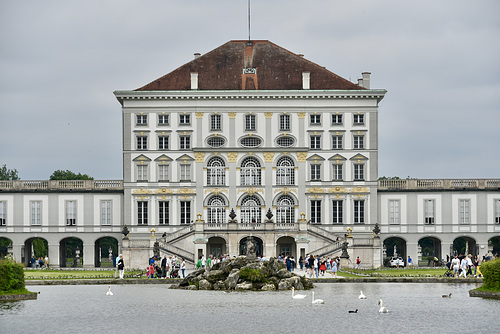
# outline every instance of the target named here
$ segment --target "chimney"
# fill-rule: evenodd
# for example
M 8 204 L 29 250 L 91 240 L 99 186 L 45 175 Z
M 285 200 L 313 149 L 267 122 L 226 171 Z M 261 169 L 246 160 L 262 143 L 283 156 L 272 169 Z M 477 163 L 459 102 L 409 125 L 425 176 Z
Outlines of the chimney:
M 301 87 L 305 90 L 309 90 L 310 88 L 310 72 L 302 72 L 302 81 L 303 87 Z
M 363 79 L 359 78 L 361 79 L 358 79 L 358 85 L 361 87 L 363 87 Z
M 363 79 L 363 87 L 367 89 L 370 89 L 370 77 L 371 73 L 369 72 L 364 72 L 362 73 Z
M 194 72 L 192 72 L 191 75 L 191 89 L 193 90 L 197 90 L 198 88 L 198 73 Z
M 194 59 L 196 59 L 200 57 L 201 55 L 201 53 L 194 53 Z

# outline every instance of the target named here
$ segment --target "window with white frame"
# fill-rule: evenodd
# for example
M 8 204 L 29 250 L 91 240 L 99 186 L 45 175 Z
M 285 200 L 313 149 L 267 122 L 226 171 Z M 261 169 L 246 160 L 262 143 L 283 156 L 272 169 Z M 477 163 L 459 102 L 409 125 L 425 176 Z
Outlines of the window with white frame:
M 103 200 L 100 202 L 101 210 L 101 225 L 106 226 L 112 225 L 111 224 L 111 201 L 109 200 Z
M 213 131 L 220 131 L 221 129 L 221 115 L 219 114 L 211 114 L 210 117 L 210 130 Z
M 189 224 L 191 220 L 191 201 L 180 201 L 180 221 L 181 225 Z
M 295 168 L 293 159 L 285 156 L 281 158 L 277 161 L 276 172 L 276 178 L 277 176 L 276 185 L 295 185 Z
M 144 126 L 147 125 L 147 115 L 142 114 L 138 114 L 137 116 L 136 114 L 136 125 L 140 126 Z
M 321 114 L 310 114 L 310 125 L 321 125 Z
M 182 125 L 189 125 L 191 120 L 189 114 L 180 114 L 179 117 L 179 124 Z
M 332 114 L 332 125 L 339 125 L 343 124 L 343 115 L 341 114 Z
M 221 185 L 225 185 L 225 178 L 226 170 L 225 163 L 223 159 L 219 157 L 213 157 L 208 161 L 207 166 L 207 185 L 210 186 Z
M 180 181 L 191 181 L 191 165 L 189 164 L 180 164 Z
M 261 223 L 261 203 L 259 199 L 255 196 L 246 196 L 242 201 L 240 209 L 240 215 L 242 223 Z
M 354 223 L 357 224 L 363 224 L 365 221 L 365 201 L 363 200 L 354 200 Z
M 310 138 L 310 149 L 321 149 L 321 135 L 311 135 Z
M 494 220 L 495 224 L 500 224 L 500 199 L 495 199 L 494 202 L 495 213 L 494 216 L 495 217 Z
M 147 141 L 148 137 L 143 135 L 139 135 L 136 137 L 137 139 L 136 145 L 137 143 L 136 149 L 139 150 L 147 150 L 148 146 L 147 145 Z
M 311 176 L 310 180 L 313 181 L 320 181 L 321 179 L 321 164 L 317 163 L 312 163 L 310 166 L 310 173 L 311 171 L 310 178 Z
M 276 213 L 276 223 L 294 223 L 295 221 L 294 215 L 295 209 L 295 201 L 290 195 L 284 195 L 279 198 L 277 202 Z
M 162 126 L 169 125 L 169 115 L 167 114 L 158 114 L 158 125 Z
M 158 138 L 158 149 L 161 150 L 168 150 L 169 148 L 169 136 L 167 135 L 159 135 Z
M 0 201 L 0 226 L 5 226 L 6 224 L 6 202 L 4 201 Z
M 332 135 L 332 149 L 335 150 L 343 149 L 343 135 Z
M 170 209 L 169 211 L 170 203 L 169 201 L 159 201 L 158 204 L 158 220 L 160 225 L 169 225 L 169 215 Z
M 354 181 L 360 181 L 364 180 L 364 164 L 356 164 L 358 163 L 354 164 Z
M 157 165 L 158 179 L 158 181 L 169 181 L 169 166 L 170 165 L 161 163 Z
M 262 140 L 260 138 L 252 136 L 253 137 L 249 136 L 241 139 L 240 144 L 244 147 L 250 148 L 254 148 L 259 146 L 262 144 Z
M 435 222 L 435 200 L 431 199 L 428 199 L 424 200 L 424 223 L 428 225 L 434 224 Z
M 343 224 L 343 200 L 333 200 L 332 203 L 332 223 L 335 224 Z
M 207 145 L 210 147 L 216 148 L 221 147 L 225 145 L 225 139 L 219 136 L 213 136 L 207 139 Z
M 208 223 L 217 224 L 224 223 L 225 221 L 225 211 L 226 213 L 225 204 L 225 200 L 220 196 L 214 196 L 209 199 L 207 209 L 207 217 Z
M 31 201 L 30 203 L 31 221 L 31 225 L 37 226 L 41 225 L 41 201 Z
M 389 224 L 400 224 L 400 201 L 398 200 L 389 200 Z
M 276 142 L 277 146 L 282 147 L 290 147 L 294 145 L 295 143 L 295 141 L 293 137 L 287 136 L 281 136 L 277 138 Z
M 282 114 L 280 115 L 279 116 L 279 130 L 282 131 L 290 131 L 290 115 L 286 114 Z
M 261 185 L 261 166 L 259 160 L 252 157 L 247 157 L 242 161 L 240 171 L 240 181 L 241 185 Z
M 69 200 L 71 201 L 66 201 L 66 225 L 69 226 L 75 226 L 76 224 L 76 201 L 75 201 Z
M 310 218 L 312 224 L 321 224 L 321 200 L 312 200 L 310 201 L 311 207 L 310 206 L 311 211 L 311 215 Z
M 255 131 L 256 129 L 256 116 L 252 114 L 247 114 L 249 115 L 245 115 L 245 130 L 248 131 Z
M 137 181 L 140 182 L 148 181 L 148 175 L 149 165 L 147 164 L 138 164 L 137 167 Z
M 354 125 L 363 125 L 364 123 L 364 114 L 354 114 L 353 117 L 353 121 Z
M 364 149 L 364 136 L 362 135 L 354 135 L 353 138 L 353 148 L 356 149 Z
M 190 135 L 180 135 L 179 138 L 179 149 L 182 150 L 187 150 L 191 149 L 191 144 L 190 146 L 191 140 L 189 139 L 191 139 Z
M 148 225 L 148 202 L 146 201 L 138 201 L 137 204 L 137 219 L 138 225 Z
M 333 163 L 333 174 L 332 181 L 342 181 L 343 179 L 343 164 L 339 164 L 335 163 L 334 165 Z
M 460 199 L 459 202 L 459 223 L 464 224 L 469 224 L 470 222 L 470 199 Z

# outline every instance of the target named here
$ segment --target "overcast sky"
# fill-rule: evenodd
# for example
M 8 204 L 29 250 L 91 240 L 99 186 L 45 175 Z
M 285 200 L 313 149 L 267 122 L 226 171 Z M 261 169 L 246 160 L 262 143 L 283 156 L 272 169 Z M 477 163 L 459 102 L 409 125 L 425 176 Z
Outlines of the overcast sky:
M 387 0 L 300 0 L 252 0 L 251 38 L 270 41 L 327 68 L 331 71 L 356 83 L 363 71 L 371 71 L 371 88 L 389 90 L 379 108 L 379 175 L 419 178 L 500 178 L 500 1 L 425 0 L 415 1 Z M 88 174 L 96 179 L 122 179 L 121 108 L 112 91 L 136 89 L 191 61 L 195 52 L 205 53 L 231 40 L 248 38 L 247 0 L 132 1 L 128 0 L 44 1 L 18 1 L 0 0 L 0 166 L 17 169 L 21 178 L 27 180 L 48 179 L 52 172 L 59 169 Z

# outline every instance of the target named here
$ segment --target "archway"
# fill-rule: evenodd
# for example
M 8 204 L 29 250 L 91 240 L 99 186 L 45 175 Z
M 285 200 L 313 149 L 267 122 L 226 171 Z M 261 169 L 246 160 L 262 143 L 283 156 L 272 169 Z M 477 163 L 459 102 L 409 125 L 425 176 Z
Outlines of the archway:
M 406 264 L 407 253 L 406 242 L 404 239 L 397 237 L 391 237 L 384 240 L 383 244 L 384 260 L 384 266 L 388 266 L 389 259 L 395 256 L 402 257 Z
M 427 266 L 431 266 L 433 263 L 434 257 L 437 257 L 438 259 L 442 259 L 441 248 L 441 242 L 438 238 L 432 237 L 426 237 L 419 240 L 418 243 L 420 250 L 421 257 L 419 260 L 419 265 Z
M 459 237 L 454 240 L 452 245 L 451 254 L 460 256 L 461 255 L 466 255 L 470 254 L 473 256 L 478 255 L 479 252 L 477 248 L 476 240 L 470 237 L 464 236 L 463 237 Z
M 279 238 L 278 239 L 276 243 L 276 256 L 292 256 L 295 258 L 297 255 L 296 245 L 294 237 L 284 236 Z
M 40 262 L 39 263 L 40 258 L 44 258 L 44 266 L 45 264 L 45 258 L 49 253 L 48 244 L 47 240 L 42 238 L 37 237 L 31 238 L 26 240 L 24 246 L 24 251 L 22 253 L 23 258 L 20 260 L 28 267 L 33 267 L 35 268 L 39 266 Z
M 0 258 L 5 258 L 9 253 L 9 246 L 13 245 L 12 244 L 12 240 L 9 239 L 4 237 L 0 237 Z
M 119 252 L 118 247 L 118 240 L 112 237 L 104 237 L 99 239 L 95 243 L 95 267 L 115 267 L 114 259 L 118 256 Z
M 207 251 L 210 256 L 210 254 L 215 258 L 216 258 L 227 253 L 226 250 L 226 240 L 221 237 L 212 237 L 208 239 L 207 247 Z
M 69 237 L 61 240 L 60 243 L 60 267 L 82 267 L 83 263 L 83 240 L 73 237 Z
M 259 256 L 263 256 L 266 254 L 263 254 L 263 240 L 257 237 L 253 237 L 254 241 L 256 244 L 256 255 Z M 246 255 L 246 245 L 247 239 L 250 237 L 245 237 L 240 240 L 239 247 L 239 255 Z
M 497 259 L 500 255 L 500 237 L 498 236 L 496 237 L 490 238 L 488 241 L 488 254 L 490 253 L 496 257 Z M 481 254 L 476 254 L 479 255 Z

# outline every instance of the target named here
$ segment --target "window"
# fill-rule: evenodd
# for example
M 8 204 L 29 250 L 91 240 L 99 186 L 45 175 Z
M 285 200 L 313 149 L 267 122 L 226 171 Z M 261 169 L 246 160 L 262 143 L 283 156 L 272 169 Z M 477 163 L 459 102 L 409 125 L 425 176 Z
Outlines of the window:
M 356 149 L 364 149 L 364 136 L 362 135 L 355 135 L 353 139 L 353 148 Z
M 343 149 L 343 136 L 341 135 L 333 135 L 332 138 L 332 149 L 334 150 L 339 149 Z
M 259 161 L 254 158 L 250 157 L 244 159 L 241 165 L 240 172 L 240 181 L 241 185 L 261 185 L 261 166 Z
M 248 196 L 243 199 L 240 211 L 241 223 L 261 223 L 261 205 L 260 201 L 257 197 L 253 196 Z
M 389 200 L 389 224 L 400 224 L 400 201 L 398 200 Z
M 333 200 L 332 203 L 332 223 L 335 224 L 342 224 L 343 222 L 343 201 L 341 200 Z
M 189 201 L 180 201 L 180 222 L 182 225 L 187 224 L 189 224 L 191 220 L 191 202 Z
M 75 226 L 76 224 L 76 201 L 66 201 L 66 225 L 69 226 Z
M 190 136 L 188 135 L 181 135 L 179 138 L 179 149 L 182 150 L 187 150 L 191 149 L 190 140 Z
M 245 130 L 250 131 L 255 131 L 256 129 L 256 117 L 255 115 L 247 114 L 249 115 L 245 115 Z
M 354 164 L 354 181 L 360 181 L 364 180 L 364 164 Z
M 321 222 L 321 200 L 311 200 L 311 223 L 316 224 L 320 224 Z
M 137 165 L 137 180 L 138 182 L 143 181 L 148 181 L 148 165 Z
M 31 215 L 31 225 L 41 225 L 41 202 L 39 201 L 31 201 L 33 202 L 30 202 L 31 209 L 30 207 Z
M 364 123 L 364 114 L 357 114 L 353 115 L 354 126 L 355 125 L 363 125 Z
M 136 125 L 140 126 L 143 125 L 147 125 L 147 115 L 139 114 L 141 115 L 136 115 Z
M 165 164 L 158 164 L 157 170 L 158 172 L 158 181 L 168 181 L 169 179 L 169 165 Z
M 276 184 L 279 185 L 295 185 L 295 169 L 294 162 L 291 158 L 287 157 L 282 157 L 277 161 L 276 176 L 277 177 Z
M 332 117 L 332 125 L 341 125 L 343 122 L 343 115 L 341 114 L 333 114 Z
M 276 142 L 277 146 L 282 147 L 290 147 L 294 145 L 295 143 L 295 139 L 289 136 L 282 136 L 278 138 Z
M 470 223 L 470 200 L 468 199 L 463 199 L 459 200 L 459 222 L 462 224 L 466 224 Z
M 181 164 L 180 167 L 180 181 L 191 181 L 191 165 L 189 164 Z
M 221 115 L 217 114 L 214 114 L 210 115 L 210 130 L 215 131 L 220 131 L 221 129 Z
M 261 145 L 261 139 L 256 137 L 243 137 L 245 138 L 241 139 L 241 144 L 243 147 L 252 148 L 257 147 Z
M 284 195 L 278 199 L 276 213 L 276 222 L 279 223 L 293 223 L 295 222 L 294 213 L 295 209 L 294 205 L 295 205 L 293 198 L 287 195 Z
M 212 196 L 208 202 L 207 211 L 207 215 L 208 223 L 217 224 L 224 223 L 225 221 L 225 202 L 223 198 L 219 196 Z
M 167 114 L 159 114 L 158 117 L 158 125 L 168 125 L 169 123 L 169 115 Z
M 137 136 L 137 150 L 147 150 L 147 136 Z
M 364 200 L 354 200 L 354 223 L 357 224 L 362 224 L 365 222 L 364 215 L 364 208 L 365 204 Z
M 168 150 L 169 148 L 169 136 L 160 135 L 159 137 L 158 135 L 158 149 L 161 150 Z
M 500 224 L 500 199 L 495 199 L 494 203 L 495 211 L 495 222 L 496 224 Z
M 137 211 L 138 225 L 148 225 L 148 202 L 146 201 L 138 201 L 137 204 Z
M 5 226 L 6 224 L 6 202 L 4 201 L 0 201 L 0 226 Z
M 169 201 L 159 201 L 158 204 L 159 209 L 159 213 L 158 220 L 160 225 L 169 225 Z
M 225 139 L 221 137 L 217 136 L 215 136 L 208 138 L 207 143 L 207 145 L 210 147 L 216 148 L 221 147 L 225 145 Z
M 221 185 L 225 185 L 225 165 L 224 160 L 219 157 L 213 157 L 208 161 L 207 174 L 207 186 Z
M 312 164 L 310 165 L 311 177 L 311 181 L 320 181 L 321 179 L 321 165 L 319 164 Z
M 180 114 L 179 117 L 179 124 L 182 125 L 189 125 L 190 123 L 190 115 L 188 114 Z
M 425 224 L 434 224 L 435 222 L 435 205 L 434 200 L 424 200 L 424 216 Z
M 342 181 L 343 179 L 343 165 L 341 164 L 333 164 L 333 176 L 332 181 Z
M 321 115 L 319 114 L 311 114 L 310 117 L 310 125 L 320 125 L 321 123 Z
M 105 200 L 101 201 L 101 225 L 103 225 L 107 226 L 111 225 L 111 201 L 109 200 Z
M 279 130 L 282 131 L 290 131 L 290 115 L 285 114 L 281 114 L 279 117 Z
M 311 135 L 310 138 L 310 149 L 321 149 L 321 136 L 319 135 Z

